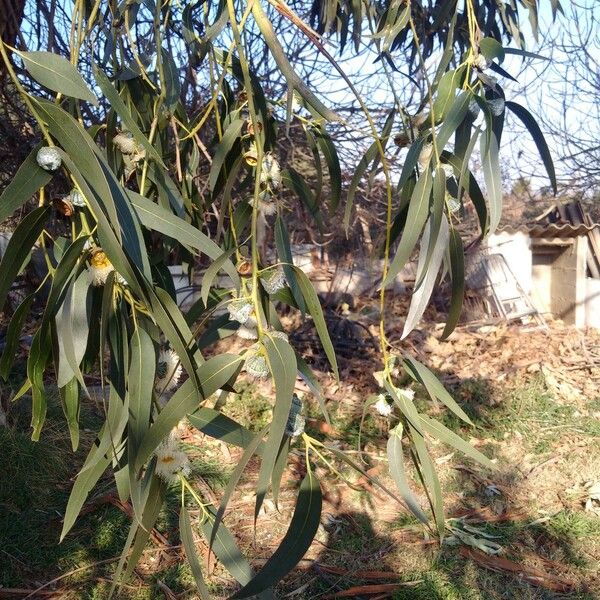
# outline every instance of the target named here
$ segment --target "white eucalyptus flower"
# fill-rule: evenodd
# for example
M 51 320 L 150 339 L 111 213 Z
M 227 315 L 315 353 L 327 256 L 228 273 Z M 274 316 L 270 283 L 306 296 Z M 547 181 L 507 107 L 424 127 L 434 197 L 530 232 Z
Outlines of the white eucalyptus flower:
M 114 271 L 114 267 L 107 257 L 104 251 L 100 249 L 96 249 L 92 254 L 88 268 L 88 271 L 91 285 L 96 286 L 101 286 L 105 284 L 109 274 Z
M 256 326 L 252 326 L 245 323 L 240 325 L 235 334 L 242 339 L 249 340 L 258 340 L 258 332 Z
M 374 405 L 374 407 L 379 414 L 383 416 L 388 417 L 392 414 L 393 410 L 393 405 L 390 404 L 384 394 L 379 394 L 377 401 Z
M 75 187 L 70 193 L 67 198 L 73 205 L 73 206 L 81 208 L 86 206 L 85 200 L 83 195 Z
M 277 189 L 281 183 L 281 170 L 278 162 L 271 153 L 267 153 L 263 158 L 260 176 L 260 182 L 263 184 L 268 185 L 273 189 Z
M 411 401 L 414 401 L 415 393 L 411 388 L 404 388 L 399 390 L 398 390 L 405 398 Z
M 286 279 L 285 274 L 282 268 L 279 267 L 274 269 L 270 269 L 261 276 L 261 283 L 263 287 L 268 294 L 275 294 L 286 286 Z
M 43 169 L 50 172 L 56 171 L 62 165 L 62 158 L 56 147 L 42 147 L 38 152 L 36 158 L 38 165 Z
M 171 433 L 166 440 L 157 447 L 154 453 L 156 457 L 156 461 L 155 474 L 169 484 L 177 481 L 180 475 L 186 477 L 190 474 L 191 470 L 190 461 L 185 453 L 177 449 L 177 438 Z
M 448 208 L 449 209 L 451 213 L 455 213 L 459 211 L 461 207 L 461 203 L 455 198 L 449 194 L 447 193 L 446 197 L 446 201 Z
M 485 71 L 489 66 L 489 64 L 490 64 L 486 58 L 483 54 L 479 54 L 473 59 L 473 64 L 475 68 L 481 71 Z
M 268 192 L 262 192 L 259 196 L 258 205 L 259 211 L 268 216 L 276 214 L 277 210 L 277 203 Z M 249 202 L 250 206 L 255 206 L 254 197 Z
M 243 324 L 247 322 L 254 310 L 253 304 L 246 298 L 240 298 L 236 299 L 233 299 L 227 306 L 228 311 L 231 319 Z
M 255 354 L 246 359 L 244 367 L 245 371 L 250 375 L 254 377 L 259 379 L 263 379 L 269 376 L 269 370 L 267 362 L 265 357 L 259 354 Z
M 160 351 L 157 362 L 156 373 L 155 390 L 160 393 L 165 391 L 169 392 L 176 389 L 183 370 L 181 364 L 180 358 L 174 350 L 170 349 L 165 349 Z

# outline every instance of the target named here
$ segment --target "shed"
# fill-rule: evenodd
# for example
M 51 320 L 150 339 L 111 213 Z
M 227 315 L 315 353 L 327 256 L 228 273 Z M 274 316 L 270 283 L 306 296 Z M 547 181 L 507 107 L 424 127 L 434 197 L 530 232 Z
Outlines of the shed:
M 597 275 L 598 255 L 600 236 L 600 225 L 590 223 L 550 222 L 546 221 L 533 223 L 518 227 L 506 227 L 489 237 L 486 251 L 488 255 L 502 255 L 523 293 L 540 315 L 555 318 L 580 328 L 587 327 L 600 328 L 600 279 Z

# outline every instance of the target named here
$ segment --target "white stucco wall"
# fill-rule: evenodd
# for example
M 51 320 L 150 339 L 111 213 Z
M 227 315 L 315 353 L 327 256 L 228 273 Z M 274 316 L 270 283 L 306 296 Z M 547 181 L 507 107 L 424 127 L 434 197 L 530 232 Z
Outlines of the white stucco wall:
M 585 321 L 585 326 L 600 329 L 600 279 L 586 278 Z
M 513 233 L 502 232 L 491 235 L 488 239 L 487 244 L 489 254 L 503 254 L 510 269 L 525 293 L 530 294 L 532 289 L 532 264 L 531 241 L 528 234 L 521 232 Z

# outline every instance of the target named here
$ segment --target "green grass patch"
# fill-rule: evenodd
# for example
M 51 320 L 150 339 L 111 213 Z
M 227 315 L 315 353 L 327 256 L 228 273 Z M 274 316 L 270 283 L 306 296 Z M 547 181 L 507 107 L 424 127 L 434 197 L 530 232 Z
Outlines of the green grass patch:
M 259 393 L 255 384 L 248 382 L 240 382 L 236 385 L 237 393 L 229 394 L 223 413 L 254 431 L 259 431 L 265 427 L 270 421 L 272 412 L 272 405 L 266 397 Z

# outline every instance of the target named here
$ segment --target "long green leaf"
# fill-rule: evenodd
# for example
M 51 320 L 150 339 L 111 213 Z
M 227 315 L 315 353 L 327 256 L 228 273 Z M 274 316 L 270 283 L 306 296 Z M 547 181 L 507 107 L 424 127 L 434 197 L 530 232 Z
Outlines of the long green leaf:
M 234 144 L 238 139 L 244 123 L 244 119 L 236 119 L 230 123 L 225 132 L 217 147 L 213 158 L 209 175 L 209 185 L 211 192 L 215 189 L 219 176 L 221 173 L 227 156 L 233 147 Z
M 30 52 L 15 51 L 22 59 L 27 70 L 36 81 L 51 90 L 69 96 L 88 101 L 97 106 L 97 99 L 89 89 L 78 70 L 67 60 L 59 55 L 44 51 Z
M 327 327 L 323 313 L 322 308 L 315 290 L 311 282 L 301 269 L 294 267 L 299 287 L 305 302 L 307 310 L 312 317 L 320 340 L 336 379 L 339 379 L 339 372 L 335 352 Z
M 432 218 L 428 221 L 423 234 L 417 269 L 417 280 L 422 280 L 422 284 L 413 292 L 409 309 L 400 339 L 406 338 L 418 324 L 427 306 L 434 288 L 447 246 L 449 237 L 449 229 L 447 219 L 443 215 L 437 239 L 432 240 Z M 433 250 L 428 264 L 430 241 L 433 246 Z
M 189 422 L 202 433 L 225 443 L 240 447 L 245 449 L 255 438 L 255 433 L 245 427 L 229 417 L 213 409 L 205 407 L 201 407 L 196 411 L 188 416 Z M 262 450 L 259 446 L 256 451 L 257 454 L 261 454 Z
M 488 234 L 491 235 L 496 229 L 501 219 L 502 207 L 502 189 L 500 168 L 499 161 L 499 150 L 497 140 L 495 135 L 492 131 L 490 138 L 489 146 L 486 148 L 485 138 L 483 136 L 480 141 L 482 162 L 485 183 L 489 200 L 489 227 Z
M 179 530 L 181 539 L 196 585 L 201 600 L 210 600 L 210 594 L 203 577 L 201 566 L 197 556 L 189 514 L 186 507 L 184 506 L 180 510 L 179 525 Z
M 511 111 L 521 120 L 528 130 L 534 141 L 539 152 L 549 177 L 554 193 L 557 194 L 557 186 L 555 170 L 551 154 L 542 132 L 533 115 L 523 107 L 516 103 L 511 101 L 506 101 L 506 107 Z
M 44 228 L 51 210 L 48 206 L 37 208 L 27 215 L 18 225 L 8 243 L 0 265 L 0 311 L 4 306 L 11 286 L 28 259 L 32 248 Z
M 411 356 L 406 355 L 403 360 L 403 364 L 409 375 L 416 381 L 424 385 L 428 393 L 433 400 L 439 400 L 457 416 L 469 425 L 474 425 L 468 416 L 456 402 L 436 376 L 424 365 Z
M 449 312 L 446 324 L 441 339 L 446 339 L 452 332 L 456 326 L 460 317 L 463 301 L 465 285 L 464 254 L 463 244 L 460 234 L 453 228 L 450 233 L 449 248 L 449 253 L 452 287 L 451 299 Z
M 258 480 L 255 510 L 255 521 L 257 517 L 268 489 L 269 484 L 281 442 L 283 438 L 288 417 L 290 412 L 297 373 L 297 368 L 295 354 L 289 343 L 285 340 L 278 338 L 267 338 L 264 344 L 271 373 L 274 381 L 276 394 L 275 405 L 273 411 L 273 416 L 268 437 L 265 443 Z
M 300 487 L 298 499 L 291 523 L 280 545 L 258 574 L 240 590 L 230 598 L 234 599 L 247 598 L 257 594 L 271 587 L 279 581 L 297 565 L 310 546 L 319 527 L 322 505 L 322 497 L 320 485 L 316 475 L 309 471 L 302 482 Z
M 434 464 L 430 457 L 422 434 L 410 424 L 409 429 L 410 437 L 416 453 L 413 458 L 422 480 L 426 492 L 428 496 L 434 517 L 438 534 L 442 539 L 444 535 L 445 526 L 443 498 L 439 479 Z
M 413 514 L 423 523 L 427 523 L 428 520 L 418 503 L 408 484 L 404 464 L 401 436 L 401 430 L 402 426 L 398 425 L 390 434 L 387 445 L 387 454 L 390 473 L 396 484 L 404 501 Z
M 433 179 L 431 170 L 427 168 L 420 175 L 411 197 L 405 226 L 395 255 L 391 263 L 386 277 L 381 286 L 387 286 L 392 282 L 408 261 L 427 218 L 429 210 L 429 202 L 432 189 Z
M 39 189 L 47 184 L 52 178 L 52 174 L 40 167 L 37 163 L 36 156 L 42 144 L 38 144 L 30 153 L 21 165 L 12 179 L 0 196 L 0 221 L 3 221 L 11 215 L 34 195 Z
M 455 448 L 470 458 L 491 469 L 496 469 L 496 466 L 487 457 L 477 450 L 467 442 L 439 422 L 425 415 L 420 415 L 421 425 L 426 432 L 443 442 Z
M 30 308 L 35 297 L 35 294 L 29 294 L 20 304 L 13 314 L 10 321 L 6 334 L 5 345 L 0 362 L 0 376 L 6 381 L 12 367 L 19 344 L 20 338 L 25 320 L 29 315 Z

